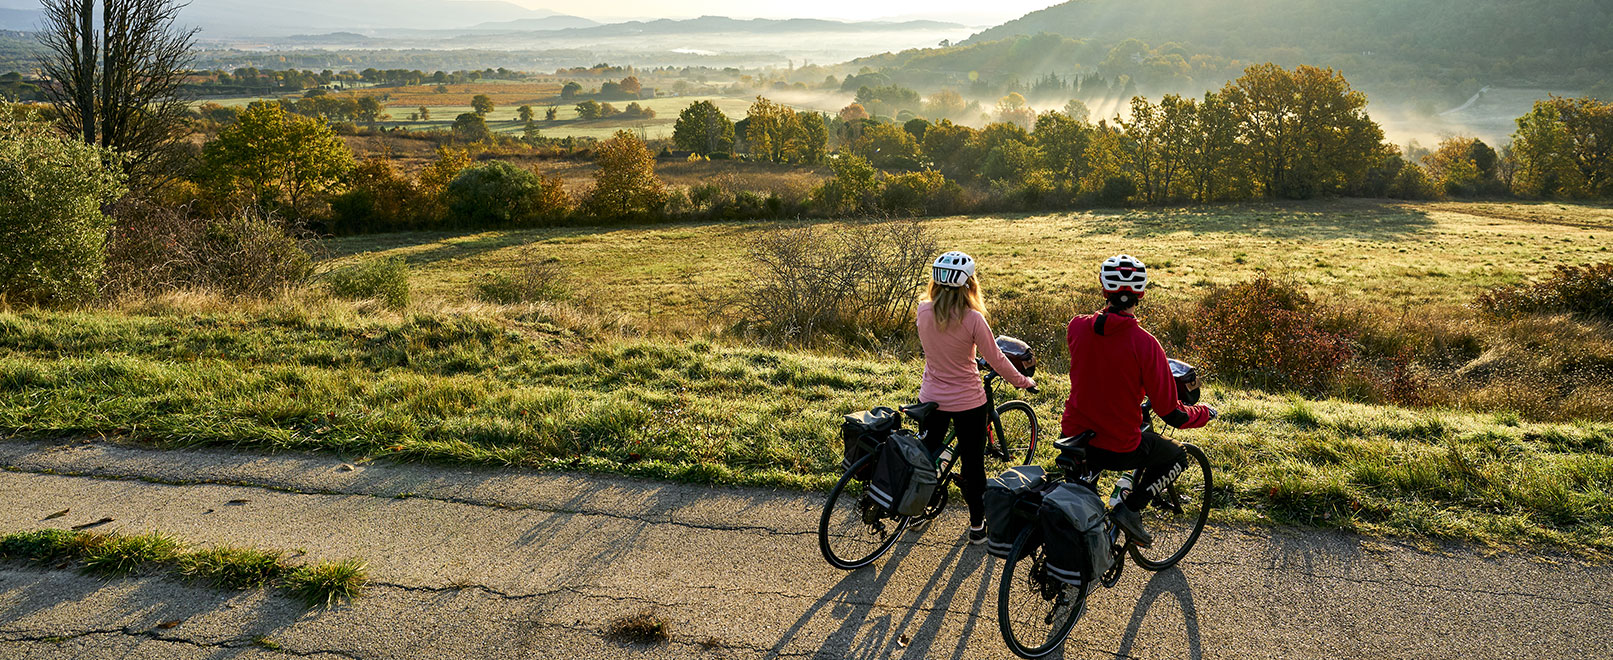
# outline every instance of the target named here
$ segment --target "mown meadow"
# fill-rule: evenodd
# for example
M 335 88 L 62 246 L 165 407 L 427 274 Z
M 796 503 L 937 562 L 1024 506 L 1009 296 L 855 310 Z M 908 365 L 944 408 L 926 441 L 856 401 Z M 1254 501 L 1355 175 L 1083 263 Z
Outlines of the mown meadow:
M 563 228 L 454 234 L 392 234 L 329 241 L 315 282 L 256 302 L 193 292 L 135 295 L 73 311 L 25 308 L 0 311 L 0 428 L 16 437 L 100 436 L 163 447 L 210 445 L 335 452 L 357 460 L 428 460 L 617 473 L 704 483 L 824 490 L 837 476 L 839 414 L 914 400 L 923 363 L 904 336 L 781 340 L 739 328 L 726 302 L 756 277 L 751 250 L 781 223 L 742 222 L 633 228 Z M 1393 204 L 1348 200 L 1098 213 L 944 218 L 920 221 L 940 245 L 976 254 L 1001 333 L 1028 335 L 1050 352 L 1067 310 L 1096 306 L 1089 279 L 1093 262 L 1113 252 L 1130 251 L 1151 263 L 1159 286 L 1145 318 L 1173 351 L 1189 351 L 1194 302 L 1210 291 L 1264 275 L 1279 279 L 1374 332 L 1352 335 L 1358 343 L 1385 342 L 1383 329 L 1404 326 L 1433 339 L 1406 346 L 1454 345 L 1451 373 L 1428 372 L 1418 401 L 1397 401 L 1348 389 L 1291 389 L 1213 374 L 1206 399 L 1224 413 L 1220 423 L 1176 436 L 1205 447 L 1218 469 L 1218 521 L 1329 527 L 1408 538 L 1556 549 L 1595 559 L 1613 554 L 1613 423 L 1606 414 L 1613 352 L 1606 322 L 1548 314 L 1508 324 L 1486 318 L 1472 303 L 1492 287 L 1544 277 L 1554 264 L 1607 262 L 1613 212 L 1603 207 L 1548 204 Z M 1567 374 L 1582 383 L 1563 401 L 1532 409 L 1527 400 L 1564 396 L 1534 385 L 1467 397 L 1460 369 L 1485 361 L 1533 360 L 1532 374 Z M 1061 356 L 1045 354 L 1053 366 L 1039 375 L 1043 393 L 1030 397 L 1050 442 L 1065 391 Z M 405 296 L 370 294 L 352 270 L 380 262 L 407 285 Z M 548 294 L 502 296 L 534 262 Z M 1580 333 L 1572 351 L 1552 345 L 1552 333 Z

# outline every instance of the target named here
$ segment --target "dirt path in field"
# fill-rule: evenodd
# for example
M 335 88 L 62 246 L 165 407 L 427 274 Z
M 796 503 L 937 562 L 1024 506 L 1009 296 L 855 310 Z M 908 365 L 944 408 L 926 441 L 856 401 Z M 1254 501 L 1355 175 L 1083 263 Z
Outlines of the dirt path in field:
M 337 457 L 202 451 L 152 451 L 97 442 L 27 443 L 0 443 L 0 532 L 71 526 L 110 517 L 102 531 L 163 530 L 195 544 L 219 543 L 305 551 L 310 558 L 361 557 L 369 562 L 372 583 L 363 599 L 331 611 L 311 611 L 275 592 L 227 592 L 156 577 L 104 581 L 72 571 L 0 565 L 0 658 L 217 658 L 302 656 L 320 658 L 1004 658 L 994 612 L 999 561 L 962 542 L 963 512 L 953 509 L 925 533 L 913 533 L 876 566 L 846 574 L 824 565 L 814 541 L 820 495 L 702 487 L 577 475 L 409 465 L 361 465 L 349 470 Z M 1116 588 L 1096 595 L 1062 655 L 1068 658 L 1435 658 L 1606 657 L 1613 644 L 1613 569 L 1560 558 L 1480 555 L 1464 548 L 1435 553 L 1343 534 L 1215 527 L 1180 569 L 1153 575 L 1131 570 Z M 671 642 L 645 648 L 609 641 L 601 634 L 612 618 L 647 608 L 671 622 Z

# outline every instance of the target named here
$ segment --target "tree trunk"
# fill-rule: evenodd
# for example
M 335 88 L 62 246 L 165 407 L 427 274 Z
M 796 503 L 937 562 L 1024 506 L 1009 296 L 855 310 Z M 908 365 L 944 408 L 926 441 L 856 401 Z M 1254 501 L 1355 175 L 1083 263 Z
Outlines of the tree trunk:
M 93 145 L 97 142 L 95 88 L 96 55 L 94 23 L 94 0 L 82 0 L 80 14 L 81 64 L 79 87 L 79 106 L 84 142 Z

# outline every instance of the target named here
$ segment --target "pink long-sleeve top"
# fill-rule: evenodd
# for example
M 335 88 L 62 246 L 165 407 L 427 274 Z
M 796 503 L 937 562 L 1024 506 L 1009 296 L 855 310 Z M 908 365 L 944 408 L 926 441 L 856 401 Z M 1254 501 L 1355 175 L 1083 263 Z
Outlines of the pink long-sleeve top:
M 987 398 L 976 362 L 977 351 L 995 371 L 1016 387 L 1027 388 L 1034 386 L 1034 381 L 1019 373 L 996 345 L 995 336 L 985 318 L 976 310 L 967 310 L 960 321 L 949 324 L 944 330 L 936 322 L 931 302 L 923 302 L 918 307 L 916 320 L 918 333 L 927 361 L 919 395 L 920 402 L 938 402 L 940 411 L 955 412 L 970 410 L 985 405 Z

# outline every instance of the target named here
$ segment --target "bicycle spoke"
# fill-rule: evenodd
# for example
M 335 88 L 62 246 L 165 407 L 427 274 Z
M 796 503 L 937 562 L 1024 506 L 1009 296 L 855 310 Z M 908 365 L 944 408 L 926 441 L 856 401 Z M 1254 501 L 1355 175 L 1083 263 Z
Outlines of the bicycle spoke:
M 1138 564 L 1146 569 L 1157 570 L 1173 565 L 1186 555 L 1201 533 L 1208 514 L 1208 497 L 1212 479 L 1207 459 L 1199 448 L 1190 446 L 1187 469 L 1142 512 L 1144 524 L 1154 538 L 1153 547 L 1146 549 L 1133 547 L 1131 551 Z

